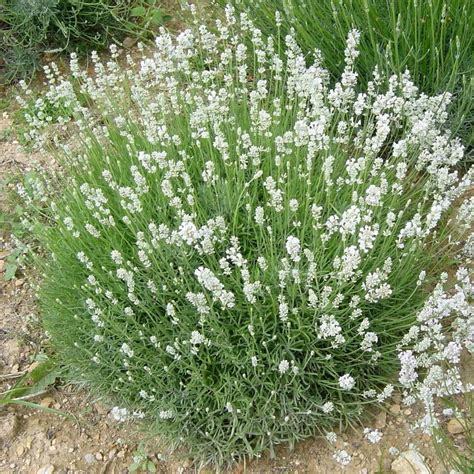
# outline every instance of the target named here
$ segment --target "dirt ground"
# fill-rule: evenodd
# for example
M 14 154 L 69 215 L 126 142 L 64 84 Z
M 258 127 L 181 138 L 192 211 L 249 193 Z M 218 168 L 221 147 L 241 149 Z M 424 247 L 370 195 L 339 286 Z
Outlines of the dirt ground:
M 43 407 L 57 409 L 73 416 L 68 418 L 31 408 L 12 405 L 0 406 L 0 472 L 45 474 L 58 473 L 127 473 L 140 451 L 140 434 L 136 425 L 118 423 L 110 416 L 110 407 L 88 394 L 85 388 L 59 383 L 55 388 L 30 401 L 38 403 Z M 335 447 L 346 451 L 353 455 L 351 464 L 344 469 L 333 460 L 334 448 L 323 440 L 313 439 L 301 443 L 291 452 L 280 448 L 277 460 L 262 459 L 243 465 L 239 465 L 228 473 L 336 473 L 340 472 L 365 474 L 395 472 L 399 474 L 422 473 L 442 474 L 448 472 L 437 457 L 429 437 L 412 432 L 410 425 L 414 417 L 413 409 L 400 408 L 400 398 L 394 397 L 386 412 L 378 413 L 370 426 L 383 432 L 383 439 L 376 445 L 364 439 L 362 431 L 340 434 Z M 31 367 L 34 355 L 43 351 L 43 338 L 31 279 L 19 273 L 16 278 L 8 282 L 4 280 L 5 259 L 12 251 L 11 237 L 4 231 L 0 238 L 0 388 L 2 392 L 8 389 L 18 376 Z M 26 153 L 14 140 L 11 120 L 5 115 L 0 121 L 0 179 L 4 180 L 11 175 L 26 172 L 37 163 L 41 166 L 48 163 L 47 158 Z M 148 448 L 145 453 L 155 466 L 158 473 L 186 474 L 196 472 L 190 461 L 167 453 L 165 448 Z M 422 467 L 427 470 L 400 467 L 398 456 L 388 453 L 392 446 L 403 452 L 413 448 L 423 457 Z M 7 207 L 6 192 L 0 198 L 0 210 L 5 211 Z M 213 473 L 213 469 L 207 468 L 200 472 Z M 456 435 L 462 444 L 463 433 Z

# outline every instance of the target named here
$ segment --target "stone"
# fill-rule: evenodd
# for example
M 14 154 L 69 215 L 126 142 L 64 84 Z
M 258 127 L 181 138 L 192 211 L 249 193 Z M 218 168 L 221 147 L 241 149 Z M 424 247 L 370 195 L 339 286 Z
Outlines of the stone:
M 130 37 L 126 37 L 123 42 L 123 46 L 126 48 L 130 48 L 134 46 L 136 44 L 137 40 L 137 39 Z
M 392 404 L 390 407 L 390 412 L 394 415 L 399 415 L 401 413 L 401 409 L 399 404 Z
M 376 428 L 381 429 L 385 427 L 386 425 L 386 420 L 387 416 L 385 411 L 382 411 L 378 413 L 375 419 L 375 426 Z
M 0 418 L 0 440 L 2 442 L 11 440 L 16 434 L 18 429 L 18 420 L 15 414 L 9 413 L 4 417 Z
M 53 398 L 49 397 L 46 397 L 41 400 L 40 405 L 43 407 L 48 408 L 52 407 L 54 403 L 55 403 Z
M 412 449 L 401 453 L 392 463 L 391 468 L 394 474 L 431 474 L 431 471 L 424 461 L 424 457 L 415 450 Z
M 55 468 L 54 467 L 53 465 L 49 464 L 49 465 L 42 467 L 38 470 L 36 474 L 51 474 L 53 473 Z
M 447 429 L 450 434 L 459 434 L 464 432 L 466 427 L 463 424 L 459 419 L 455 418 L 454 418 L 450 420 L 449 421 L 447 425 Z
M 4 362 L 6 366 L 11 366 L 15 364 L 20 358 L 21 351 L 19 341 L 16 339 L 9 339 L 5 341 L 2 341 L 2 351 L 0 355 Z
M 84 461 L 88 464 L 91 464 L 95 462 L 96 460 L 94 455 L 90 453 L 86 453 L 84 457 Z

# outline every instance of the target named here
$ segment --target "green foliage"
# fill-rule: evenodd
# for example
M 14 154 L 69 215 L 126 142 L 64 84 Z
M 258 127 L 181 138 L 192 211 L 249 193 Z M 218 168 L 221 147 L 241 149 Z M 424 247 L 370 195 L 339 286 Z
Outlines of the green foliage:
M 355 28 L 362 32 L 361 55 L 356 68 L 362 84 L 370 80 L 375 66 L 389 74 L 399 74 L 408 69 L 422 91 L 429 94 L 450 91 L 456 96 L 451 125 L 454 133 L 459 129 L 468 144 L 474 145 L 474 110 L 471 102 L 474 89 L 473 69 L 474 65 L 474 17 L 470 3 L 463 0 L 279 0 L 230 0 L 239 11 L 247 11 L 251 19 L 266 35 L 278 36 L 274 17 L 277 11 L 281 13 L 282 23 L 278 34 L 281 41 L 293 27 L 299 44 L 308 55 L 316 49 L 322 51 L 325 65 L 335 78 L 342 72 L 344 57 L 344 43 L 349 29 Z M 218 0 L 221 5 L 228 4 L 228 0 Z
M 149 458 L 143 448 L 139 447 L 136 451 L 133 456 L 133 463 L 127 468 L 130 473 L 140 472 L 141 473 L 156 473 L 157 469 L 155 463 L 151 460 Z
M 6 262 L 4 273 L 4 279 L 7 281 L 14 279 L 16 275 L 18 268 L 18 258 L 22 255 L 22 251 L 19 249 L 15 249 L 11 254 L 7 256 L 5 260 Z
M 144 38 L 159 26 L 163 25 L 170 17 L 165 15 L 157 0 L 95 0 L 91 1 L 81 0 L 2 0 L 0 7 L 0 82 L 6 83 L 19 79 L 27 79 L 41 65 L 42 55 L 66 51 L 83 53 L 102 48 L 114 41 L 120 41 L 127 36 Z
M 54 360 L 43 354 L 39 354 L 36 358 L 36 364 L 16 381 L 10 389 L 2 393 L 0 399 L 0 406 L 11 405 L 21 405 L 29 408 L 42 410 L 52 414 L 69 417 L 69 415 L 62 411 L 53 408 L 45 407 L 39 404 L 29 401 L 31 399 L 41 395 L 53 387 L 61 372 L 61 368 Z

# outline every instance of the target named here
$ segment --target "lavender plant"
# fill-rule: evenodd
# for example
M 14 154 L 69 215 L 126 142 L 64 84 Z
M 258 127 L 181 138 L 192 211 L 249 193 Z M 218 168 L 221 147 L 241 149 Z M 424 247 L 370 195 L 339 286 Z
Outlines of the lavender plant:
M 116 49 L 106 64 L 94 56 L 95 72 L 91 77 L 71 59 L 72 78 L 66 79 L 53 67 L 48 71 L 49 91 L 27 118 L 31 126 L 29 137 L 42 147 L 55 140 L 63 160 L 63 173 L 56 184 L 63 191 L 51 205 L 54 220 L 42 239 L 50 256 L 44 263 L 44 278 L 39 295 L 46 330 L 74 380 L 83 380 L 115 401 L 114 416 L 122 421 L 138 415 L 174 445 L 185 444 L 197 459 L 219 463 L 272 451 L 279 443 L 289 443 L 357 421 L 366 406 L 386 400 L 400 383 L 414 390 L 416 379 L 410 371 L 407 333 L 417 337 L 417 312 L 422 310 L 430 286 L 453 257 L 457 239 L 450 234 L 453 202 L 460 199 L 471 184 L 470 176 L 460 177 L 455 167 L 463 155 L 463 146 L 443 130 L 450 94 L 429 97 L 419 93 L 408 74 L 384 80 L 376 70 L 365 91 L 357 94 L 355 65 L 359 33 L 352 30 L 347 40 L 344 71 L 339 81 L 332 84 L 317 55 L 308 67 L 293 37 L 288 35 L 283 60 L 271 39 L 265 39 L 244 14 L 237 19 L 228 7 L 226 22 L 217 22 L 216 33 L 198 25 L 174 38 L 164 31 L 156 40 L 156 49 L 137 64 L 129 57 L 127 66 L 118 66 Z M 45 105 L 69 112 L 55 120 L 45 112 Z M 350 453 L 335 453 L 342 464 L 350 463 Z M 370 440 L 380 439 L 380 433 L 366 432 Z M 403 378 L 397 381 L 402 353 Z

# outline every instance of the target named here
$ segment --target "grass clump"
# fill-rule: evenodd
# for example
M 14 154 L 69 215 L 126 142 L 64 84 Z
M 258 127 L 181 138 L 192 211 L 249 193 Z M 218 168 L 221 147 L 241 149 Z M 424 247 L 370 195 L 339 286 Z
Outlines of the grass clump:
M 156 0 L 95 0 L 91 1 L 79 0 L 3 0 L 0 6 L 0 83 L 8 83 L 15 80 L 29 78 L 35 70 L 39 68 L 45 54 L 65 51 L 88 52 L 95 48 L 102 48 L 114 41 L 121 41 L 127 36 L 142 37 L 165 22 L 167 17 Z
M 48 252 L 39 298 L 46 330 L 72 378 L 82 380 L 114 400 L 117 418 L 144 417 L 151 429 L 177 445 L 183 444 L 201 461 L 227 462 L 238 458 L 259 456 L 282 442 L 292 444 L 317 432 L 357 421 L 365 406 L 382 402 L 391 395 L 399 367 L 398 345 L 416 321 L 416 312 L 427 298 L 423 286 L 433 280 L 449 260 L 453 243 L 448 239 L 450 205 L 470 185 L 453 170 L 463 155 L 463 147 L 442 130 L 450 95 L 422 96 L 407 75 L 385 79 L 376 74 L 363 93 L 355 92 L 358 31 L 350 31 L 345 52 L 346 64 L 339 82 L 333 84 L 317 56 L 309 68 L 293 37 L 289 37 L 282 57 L 271 38 L 266 41 L 245 15 L 237 20 L 229 9 L 226 23 L 217 22 L 216 34 L 201 25 L 174 38 L 162 33 L 151 56 L 142 58 L 140 65 L 119 66 L 115 52 L 106 64 L 96 59 L 92 77 L 72 62 L 73 79 L 52 76 L 47 97 L 49 106 L 74 112 L 55 122 L 75 140 L 59 142 L 65 172 L 57 185 L 62 191 L 51 207 L 55 222 L 40 236 Z M 45 145 L 52 120 L 40 105 L 39 114 L 29 111 L 30 138 Z M 338 456 L 345 464 L 350 455 Z
M 277 22 L 281 24 L 282 38 L 294 28 L 297 41 L 305 53 L 310 54 L 316 49 L 322 51 L 325 65 L 334 77 L 338 77 L 344 68 L 343 49 L 348 30 L 356 27 L 361 33 L 361 56 L 356 66 L 362 85 L 371 80 L 371 75 L 375 65 L 388 74 L 400 74 L 409 70 L 416 85 L 425 93 L 432 94 L 448 91 L 455 93 L 455 98 L 451 121 L 452 128 L 460 129 L 466 142 L 473 146 L 472 126 L 474 122 L 472 103 L 474 59 L 473 34 L 474 18 L 468 3 L 463 0 L 376 0 L 372 1 L 364 0 L 231 0 L 231 4 L 242 11 L 246 11 L 265 35 L 275 35 Z M 228 0 L 218 0 L 223 6 Z

